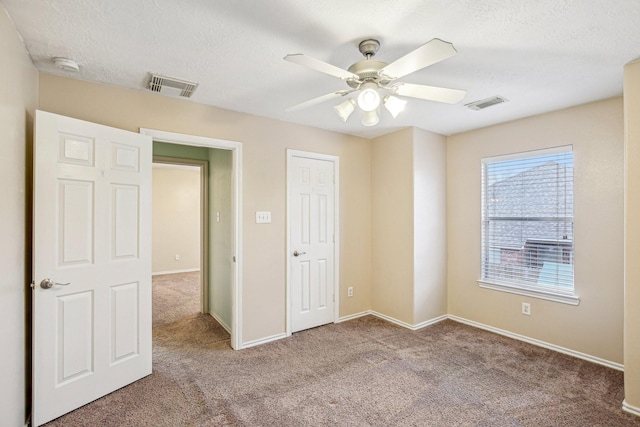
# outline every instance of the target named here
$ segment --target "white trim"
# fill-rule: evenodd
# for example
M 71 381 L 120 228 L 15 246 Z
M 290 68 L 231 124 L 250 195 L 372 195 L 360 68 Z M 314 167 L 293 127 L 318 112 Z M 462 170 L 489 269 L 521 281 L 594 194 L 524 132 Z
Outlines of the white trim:
M 431 319 L 427 320 L 423 322 L 417 324 L 412 327 L 412 330 L 418 330 L 427 326 L 429 326 L 440 322 L 448 319 L 448 315 L 444 315 Z
M 420 329 L 448 319 L 480 329 L 521 341 L 567 355 L 601 365 L 606 367 L 624 372 L 624 365 L 563 347 L 525 336 L 490 326 L 453 315 L 443 315 L 415 325 L 412 325 L 394 318 L 372 310 L 368 310 L 339 318 L 338 323 L 353 320 L 368 315 L 372 315 L 396 325 L 415 331 Z M 242 348 L 246 348 L 273 341 L 290 336 L 285 333 L 252 341 L 244 344 Z M 623 409 L 628 412 L 640 416 L 640 409 L 632 406 L 623 401 Z
M 208 314 L 210 315 L 231 335 L 231 328 L 218 316 L 214 313 L 210 312 Z
M 622 407 L 623 411 L 624 411 L 637 416 L 640 416 L 640 408 L 631 405 L 627 403 L 625 398 L 622 403 Z
M 339 156 L 289 149 L 286 150 L 287 161 L 286 168 L 287 172 L 286 183 L 286 254 L 286 291 L 285 296 L 286 328 L 285 335 L 289 337 L 292 333 L 291 294 L 291 258 L 289 255 L 293 250 L 291 243 L 290 227 L 291 211 L 291 190 L 290 177 L 293 175 L 290 169 L 292 157 L 298 157 L 328 161 L 334 163 L 334 301 L 334 324 L 340 321 L 339 311 L 340 301 L 339 263 L 340 255 L 339 251 L 340 243 L 339 221 L 340 219 L 339 211 L 340 203 L 339 191 L 340 185 L 340 172 Z
M 173 274 L 183 273 L 192 272 L 196 272 L 200 271 L 200 268 L 190 268 L 192 269 L 188 269 L 174 270 L 168 271 L 152 272 L 152 276 L 166 275 Z
M 370 311 L 370 314 L 394 324 L 414 331 L 418 330 L 425 327 L 439 322 L 447 319 L 448 317 L 447 315 L 443 315 L 420 323 L 415 325 L 412 325 L 403 321 L 394 318 L 375 311 Z
M 370 313 L 371 315 L 371 311 L 367 310 L 362 312 L 340 317 L 336 323 L 341 323 L 347 321 L 352 320 L 369 315 Z
M 573 145 L 567 145 L 565 146 L 560 146 L 526 151 L 482 158 L 481 161 L 483 163 L 488 163 L 498 161 L 505 161 L 525 158 L 543 156 L 562 153 L 573 152 Z
M 233 141 L 176 133 L 144 128 L 140 128 L 139 133 L 151 136 L 154 141 L 166 142 L 177 144 L 231 150 L 232 154 L 233 169 L 232 173 L 233 177 L 232 201 L 233 217 L 232 221 L 233 227 L 233 253 L 236 261 L 232 269 L 231 316 L 231 346 L 235 349 L 241 348 L 242 338 L 242 259 L 242 175 L 242 143 Z
M 538 346 L 581 359 L 598 364 L 603 366 L 621 371 L 624 371 L 624 366 L 621 364 L 569 349 L 553 344 L 504 330 L 473 321 L 453 315 L 448 315 L 449 319 L 481 329 Z
M 415 325 L 412 325 L 403 321 L 401 321 L 392 317 L 372 310 L 367 310 L 362 312 L 342 317 L 340 317 L 337 323 L 343 322 L 356 319 L 364 316 L 371 315 L 410 330 L 415 331 L 442 321 L 447 319 L 449 315 L 442 315 L 437 317 L 420 323 Z
M 282 339 L 288 337 L 288 335 L 284 333 L 280 334 L 278 334 L 243 343 L 240 349 L 245 349 L 256 346 L 264 344 Z
M 478 280 L 477 283 L 482 288 L 522 295 L 545 300 L 577 306 L 580 302 L 580 298 L 576 295 L 553 293 L 548 291 L 524 288 L 508 285 L 495 283 L 483 280 Z

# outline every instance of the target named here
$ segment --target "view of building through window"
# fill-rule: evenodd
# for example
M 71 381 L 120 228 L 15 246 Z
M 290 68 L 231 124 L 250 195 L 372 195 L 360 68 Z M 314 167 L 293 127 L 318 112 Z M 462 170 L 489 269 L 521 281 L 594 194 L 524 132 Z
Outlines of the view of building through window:
M 541 153 L 525 153 L 519 156 L 483 160 L 483 215 L 482 280 L 519 287 L 549 289 L 562 293 L 573 291 L 573 153 L 567 148 L 549 153 L 546 149 Z

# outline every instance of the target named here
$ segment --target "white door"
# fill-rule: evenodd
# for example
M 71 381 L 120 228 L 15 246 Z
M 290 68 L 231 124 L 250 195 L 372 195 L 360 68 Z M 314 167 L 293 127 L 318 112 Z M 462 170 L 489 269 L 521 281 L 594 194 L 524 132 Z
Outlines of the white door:
M 151 373 L 152 367 L 151 310 L 151 174 L 152 146 L 151 137 L 44 112 L 37 110 L 34 149 L 33 263 L 33 403 L 32 424 L 37 426 L 66 413 Z M 50 289 L 45 279 L 55 283 Z
M 289 150 L 288 156 L 289 268 L 289 285 L 290 333 L 334 322 L 337 292 L 335 292 L 336 276 L 335 214 L 337 193 L 335 183 L 338 159 L 334 156 L 320 155 Z

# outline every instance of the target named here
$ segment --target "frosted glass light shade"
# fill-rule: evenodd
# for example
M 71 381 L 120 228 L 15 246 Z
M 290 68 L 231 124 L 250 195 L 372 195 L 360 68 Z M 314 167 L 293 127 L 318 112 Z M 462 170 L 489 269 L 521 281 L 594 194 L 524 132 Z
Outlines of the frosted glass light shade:
M 389 95 L 385 97 L 383 102 L 385 107 L 391 114 L 395 119 L 398 114 L 404 110 L 407 101 L 401 99 L 394 96 Z
M 375 126 L 379 121 L 379 116 L 377 110 L 374 109 L 373 111 L 364 111 L 363 113 L 362 124 L 365 126 Z
M 334 110 L 345 123 L 349 117 L 355 109 L 356 103 L 353 98 L 349 98 L 343 102 L 338 105 L 334 106 Z
M 359 107 L 365 112 L 369 112 L 373 111 L 379 107 L 380 101 L 380 96 L 377 91 L 372 88 L 366 88 L 359 94 L 357 102 Z

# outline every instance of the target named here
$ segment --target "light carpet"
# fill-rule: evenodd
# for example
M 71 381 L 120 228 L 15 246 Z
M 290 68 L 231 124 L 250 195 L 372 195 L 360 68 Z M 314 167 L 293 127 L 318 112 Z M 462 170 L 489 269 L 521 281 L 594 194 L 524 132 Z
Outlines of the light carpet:
M 231 349 L 229 335 L 210 315 L 198 314 L 198 273 L 154 277 L 154 365 L 153 374 L 51 422 L 49 426 L 444 426 L 640 426 L 640 419 L 622 411 L 623 391 L 623 374 L 618 371 L 448 320 L 416 331 L 411 331 L 370 316 L 300 332 L 288 338 L 237 352 Z

